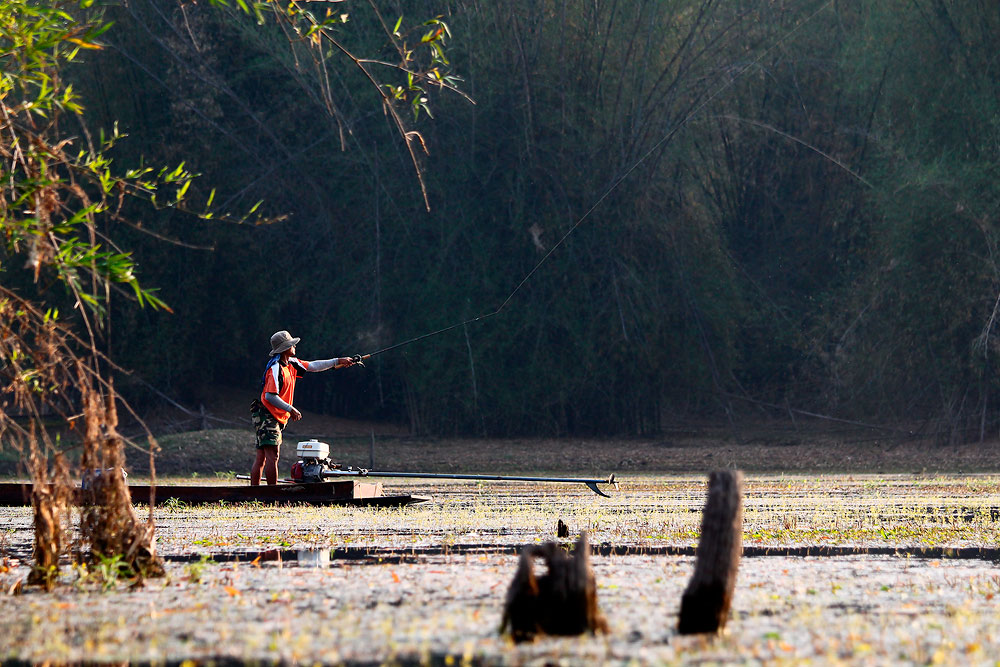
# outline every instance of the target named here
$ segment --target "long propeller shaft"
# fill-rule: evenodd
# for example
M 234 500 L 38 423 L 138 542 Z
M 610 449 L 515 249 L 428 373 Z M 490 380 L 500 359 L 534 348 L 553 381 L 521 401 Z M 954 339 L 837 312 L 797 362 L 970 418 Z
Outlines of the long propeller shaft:
M 611 485 L 618 489 L 618 483 L 613 475 L 603 479 L 552 477 L 458 474 L 424 473 L 371 471 L 362 470 L 336 470 L 324 471 L 323 475 L 327 478 L 344 477 L 373 477 L 396 478 L 431 479 L 475 480 L 486 481 L 516 481 L 539 482 L 577 483 L 586 485 L 597 494 L 606 497 L 611 497 L 599 489 L 598 485 Z

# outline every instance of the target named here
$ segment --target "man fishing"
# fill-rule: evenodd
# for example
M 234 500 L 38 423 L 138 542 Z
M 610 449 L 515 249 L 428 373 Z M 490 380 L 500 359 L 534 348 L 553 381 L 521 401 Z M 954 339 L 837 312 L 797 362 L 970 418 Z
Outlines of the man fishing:
M 360 362 L 361 357 L 336 357 L 328 360 L 306 361 L 295 358 L 295 347 L 302 339 L 290 335 L 288 331 L 282 330 L 273 334 L 270 339 L 271 348 L 269 360 L 262 380 L 260 396 L 251 403 L 251 415 L 256 435 L 256 458 L 252 468 L 250 482 L 253 487 L 260 484 L 262 469 L 268 485 L 277 485 L 277 464 L 283 429 L 289 420 L 296 421 L 302 418 L 301 412 L 293 406 L 295 384 L 300 372 L 319 372 L 334 368 L 348 367 Z

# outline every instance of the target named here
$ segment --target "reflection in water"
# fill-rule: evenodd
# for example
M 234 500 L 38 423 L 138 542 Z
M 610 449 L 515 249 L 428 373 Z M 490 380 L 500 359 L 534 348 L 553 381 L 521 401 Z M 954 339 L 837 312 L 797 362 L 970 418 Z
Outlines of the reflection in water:
M 305 549 L 297 551 L 297 559 L 300 567 L 328 567 L 330 564 L 330 553 L 329 549 Z

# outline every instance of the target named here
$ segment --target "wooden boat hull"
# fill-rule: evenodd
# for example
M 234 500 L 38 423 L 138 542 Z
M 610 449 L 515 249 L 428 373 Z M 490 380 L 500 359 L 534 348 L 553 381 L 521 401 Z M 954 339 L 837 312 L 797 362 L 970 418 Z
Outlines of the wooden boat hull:
M 232 503 L 247 503 L 256 502 L 270 505 L 291 504 L 375 506 L 402 506 L 428 501 L 427 497 L 406 495 L 384 496 L 381 483 L 345 481 L 293 484 L 279 484 L 275 486 L 225 485 L 206 486 L 196 485 L 156 485 L 154 495 L 156 506 L 172 502 L 191 504 Z M 0 506 L 25 506 L 31 503 L 32 483 L 0 483 Z M 133 504 L 150 504 L 151 487 L 147 485 L 129 485 Z M 77 488 L 75 500 L 79 505 L 82 501 L 83 491 Z

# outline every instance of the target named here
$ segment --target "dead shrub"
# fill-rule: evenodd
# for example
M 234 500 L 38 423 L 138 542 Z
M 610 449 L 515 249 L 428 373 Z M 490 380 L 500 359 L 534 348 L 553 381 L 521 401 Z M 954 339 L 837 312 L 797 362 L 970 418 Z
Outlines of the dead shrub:
M 50 473 L 47 459 L 39 452 L 36 439 L 31 438 L 29 464 L 34 482 L 32 500 L 34 530 L 33 557 L 34 562 L 26 583 L 33 585 L 43 585 L 48 591 L 53 588 L 59 569 L 59 559 L 65 546 L 69 507 L 71 500 L 72 487 L 68 465 L 64 456 L 58 453 L 53 456 L 53 466 Z
M 32 503 L 35 535 L 33 568 L 27 582 L 52 588 L 59 572 L 59 560 L 66 547 L 70 508 L 76 500 L 81 503 L 81 532 L 94 557 L 119 558 L 140 576 L 156 576 L 164 573 L 162 560 L 155 554 L 152 512 L 145 523 L 136 516 L 123 474 L 125 441 L 118 432 L 117 400 L 110 374 L 117 369 L 92 343 L 83 340 L 15 293 L 0 286 L 0 384 L 0 441 L 17 449 L 32 479 Z M 77 492 L 61 442 L 54 440 L 44 424 L 54 422 L 68 426 L 81 440 L 81 477 L 91 482 L 86 490 Z

